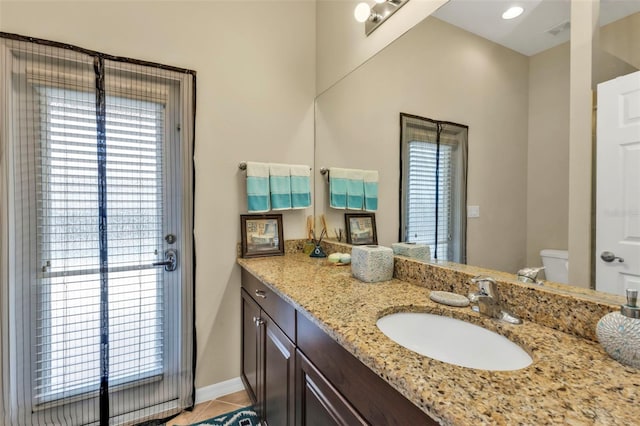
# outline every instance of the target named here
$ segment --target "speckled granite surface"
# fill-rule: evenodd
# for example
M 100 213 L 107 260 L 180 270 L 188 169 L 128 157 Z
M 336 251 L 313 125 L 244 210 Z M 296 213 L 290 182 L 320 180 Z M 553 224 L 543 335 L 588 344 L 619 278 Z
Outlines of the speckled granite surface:
M 571 288 L 565 285 L 549 282 L 541 286 L 519 282 L 514 275 L 475 267 L 447 262 L 438 264 L 417 262 L 409 258 L 396 257 L 394 275 L 398 278 L 420 286 L 427 286 L 433 290 L 449 291 L 464 295 L 477 290 L 468 284 L 468 279 L 476 275 L 488 275 L 496 279 L 501 299 L 509 308 L 509 310 L 523 319 L 597 342 L 595 333 L 597 321 L 604 315 L 618 309 L 620 304 L 624 303 L 624 298 L 612 295 L 606 295 L 586 289 Z
M 432 290 L 447 291 L 465 295 L 475 290 L 468 285 L 469 278 L 478 275 L 488 275 L 496 279 L 502 300 L 512 312 L 524 319 L 581 337 L 597 341 L 595 333 L 597 322 L 606 314 L 619 309 L 620 305 L 626 302 L 622 296 L 610 295 L 583 288 L 574 287 L 547 281 L 542 286 L 519 282 L 513 274 L 461 264 L 437 261 L 423 262 L 396 255 L 394 266 L 394 277 Z M 325 247 L 327 253 L 350 250 L 350 245 L 328 241 Z
M 620 425 L 637 424 L 640 414 L 640 371 L 622 365 L 611 359 L 597 343 L 529 321 L 519 326 L 501 324 L 473 312 L 468 308 L 456 308 L 436 304 L 429 299 L 429 287 L 443 287 L 436 279 L 430 278 L 420 286 L 396 279 L 384 283 L 367 284 L 352 278 L 349 266 L 332 266 L 324 259 L 314 259 L 302 254 L 290 254 L 285 256 L 251 259 L 239 259 L 238 263 L 290 302 L 366 365 L 433 418 L 445 425 L 498 424 L 510 425 L 581 424 Z M 502 334 L 522 346 L 533 357 L 534 363 L 525 369 L 509 372 L 492 372 L 454 366 L 419 355 L 396 344 L 379 331 L 375 324 L 379 317 L 398 311 L 422 311 L 446 315 L 466 320 Z M 452 288 L 443 289 L 456 292 L 458 284 L 454 283 Z M 576 301 L 576 305 L 590 302 Z

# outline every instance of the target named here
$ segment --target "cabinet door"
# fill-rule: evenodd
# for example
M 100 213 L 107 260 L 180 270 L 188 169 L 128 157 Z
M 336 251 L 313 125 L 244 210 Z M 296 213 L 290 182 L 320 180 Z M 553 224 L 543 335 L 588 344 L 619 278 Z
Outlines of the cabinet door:
M 261 382 L 259 375 L 262 369 L 260 367 L 260 327 L 258 322 L 261 313 L 259 307 L 243 289 L 242 293 L 242 346 L 241 350 L 242 364 L 241 378 L 251 399 L 254 404 L 258 403 L 260 398 L 259 393 Z
M 367 423 L 349 403 L 326 379 L 300 351 L 296 351 L 297 377 L 298 391 L 296 397 L 296 424 L 302 426 L 344 426 L 367 425 Z
M 295 394 L 295 346 L 270 318 L 264 315 L 265 322 L 263 326 L 265 330 L 264 339 L 264 369 L 265 373 L 264 392 L 264 420 L 267 425 L 276 426 L 288 426 L 294 424 Z

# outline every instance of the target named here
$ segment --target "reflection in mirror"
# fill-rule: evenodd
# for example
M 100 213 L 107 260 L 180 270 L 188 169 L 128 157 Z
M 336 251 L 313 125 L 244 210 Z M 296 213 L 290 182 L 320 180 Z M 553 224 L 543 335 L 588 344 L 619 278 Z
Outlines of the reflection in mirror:
M 499 270 L 515 272 L 525 265 L 526 217 L 528 82 L 528 60 L 525 56 L 462 30 L 435 18 L 427 18 L 364 65 L 317 98 L 316 109 L 316 169 L 323 167 L 341 167 L 379 170 L 379 208 L 376 214 L 379 244 L 388 246 L 397 241 L 400 224 L 399 205 L 400 171 L 399 112 L 426 117 L 432 117 L 469 126 L 467 203 L 480 207 L 480 217 L 467 222 L 467 263 Z M 325 213 L 331 228 L 341 224 L 343 211 L 328 208 L 326 180 L 318 179 L 316 189 L 316 215 Z
M 568 249 L 569 151 L 569 43 L 565 39 L 527 53 L 522 53 L 433 16 L 422 22 L 318 97 L 316 101 L 316 137 L 315 170 L 325 167 L 342 167 L 378 170 L 380 207 L 376 214 L 379 244 L 388 246 L 399 240 L 400 221 L 400 178 L 399 112 L 433 118 L 469 125 L 467 205 L 477 207 L 477 217 L 467 218 L 467 264 L 513 273 L 526 266 L 541 266 L 540 253 L 541 249 Z M 315 215 L 326 214 L 330 229 L 344 227 L 344 211 L 328 208 L 328 181 L 318 178 L 315 189 Z M 629 48 L 623 49 L 637 55 L 639 34 L 619 36 L 620 29 L 630 27 L 615 21 L 605 28 L 616 36 L 606 36 L 612 45 L 623 39 Z M 569 2 L 543 2 L 528 12 L 538 14 L 545 3 L 566 3 L 567 12 L 549 20 L 545 30 L 569 19 Z M 461 0 L 452 0 L 440 9 L 437 15 L 458 3 L 469 3 Z M 513 33 L 518 26 L 514 19 L 511 29 L 502 31 L 502 36 Z M 561 26 L 558 34 L 568 38 L 568 25 Z M 474 1 L 489 7 L 497 1 Z M 558 37 L 547 33 L 544 38 Z M 522 22 L 527 20 L 526 10 Z
M 640 249 L 637 244 L 640 234 L 640 189 L 638 185 L 640 165 L 636 152 L 640 142 L 640 99 L 637 95 L 640 91 L 640 56 L 637 43 L 640 25 L 640 2 L 621 3 L 616 12 L 636 12 L 609 24 L 606 15 L 601 12 L 599 32 L 594 40 L 593 84 L 597 101 L 594 139 L 596 147 L 594 153 L 597 167 L 596 174 L 595 202 L 596 206 L 595 223 L 596 228 L 594 257 L 595 281 L 597 290 L 621 294 L 628 288 L 638 288 L 640 281 Z M 607 1 L 602 1 L 601 8 L 612 5 Z
M 632 73 L 640 69 L 640 49 L 638 49 L 638 42 L 640 38 L 638 31 L 640 27 L 640 2 L 627 0 L 620 1 L 602 0 L 600 4 L 599 29 L 595 37 L 594 48 L 593 76 L 594 90 L 598 84 L 614 78 Z
M 400 113 L 401 171 L 401 189 L 400 208 L 401 214 L 400 241 L 428 245 L 433 259 L 466 263 L 466 183 L 467 161 L 467 126 Z

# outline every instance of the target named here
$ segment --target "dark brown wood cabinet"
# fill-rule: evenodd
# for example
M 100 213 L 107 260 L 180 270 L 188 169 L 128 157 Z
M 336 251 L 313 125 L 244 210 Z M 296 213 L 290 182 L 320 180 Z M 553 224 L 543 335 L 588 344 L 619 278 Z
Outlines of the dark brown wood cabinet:
M 295 376 L 295 345 L 246 291 L 242 289 L 242 379 L 249 394 L 254 404 L 254 408 L 266 425 L 277 426 L 294 426 Z
M 242 372 L 241 377 L 251 400 L 256 404 L 258 400 L 259 388 L 262 384 L 258 380 L 259 376 L 258 369 L 259 371 L 260 357 L 259 349 L 262 339 L 260 332 L 260 328 L 257 322 L 261 314 L 261 310 L 258 304 L 252 298 L 247 295 L 246 291 L 242 290 L 242 320 L 241 324 L 242 332 Z
M 278 327 L 272 320 L 267 320 L 265 324 L 264 349 L 264 392 L 263 417 L 267 425 L 276 426 L 281 425 L 285 426 L 294 424 L 295 416 L 294 406 L 295 396 L 295 346 Z
M 338 426 L 347 425 L 352 426 L 368 424 L 352 406 L 331 384 L 303 354 L 298 350 L 296 354 L 297 374 L 296 384 L 298 388 L 296 403 L 296 424 L 302 426 Z
M 437 423 L 341 346 L 309 319 L 243 268 L 242 273 L 242 380 L 264 424 L 271 426 L 286 426 L 293 425 L 308 426 L 407 425 L 436 425 Z

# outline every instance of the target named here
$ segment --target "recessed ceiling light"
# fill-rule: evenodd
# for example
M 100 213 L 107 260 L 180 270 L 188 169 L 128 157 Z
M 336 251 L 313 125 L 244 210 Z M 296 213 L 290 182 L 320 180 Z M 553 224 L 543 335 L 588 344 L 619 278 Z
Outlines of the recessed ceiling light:
M 517 17 L 521 15 L 524 11 L 523 7 L 518 6 L 514 6 L 505 11 L 502 15 L 502 18 L 506 20 L 512 19 Z

